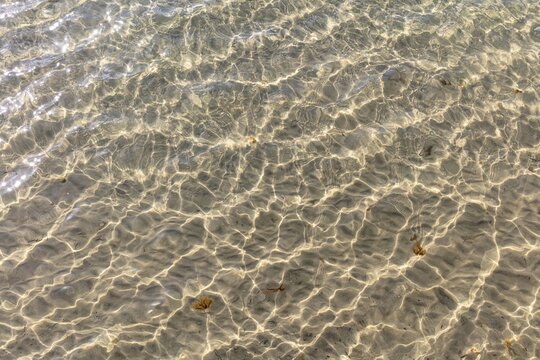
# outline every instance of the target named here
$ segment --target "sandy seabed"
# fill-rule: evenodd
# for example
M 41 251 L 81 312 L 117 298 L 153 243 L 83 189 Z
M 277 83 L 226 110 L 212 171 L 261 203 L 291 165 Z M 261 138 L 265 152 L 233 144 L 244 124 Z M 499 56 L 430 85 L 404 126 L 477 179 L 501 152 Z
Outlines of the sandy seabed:
M 116 0 L 3 0 L 0 6 L 0 359 L 115 359 L 234 360 L 257 359 L 339 360 L 540 359 L 540 5 L 539 1 L 405 0 L 229 0 Z

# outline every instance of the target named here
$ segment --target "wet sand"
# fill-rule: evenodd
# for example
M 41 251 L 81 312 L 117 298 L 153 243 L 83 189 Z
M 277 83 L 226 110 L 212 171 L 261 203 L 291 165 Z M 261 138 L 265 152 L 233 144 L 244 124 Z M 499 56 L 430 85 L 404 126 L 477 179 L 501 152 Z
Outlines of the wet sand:
M 536 1 L 247 1 L 82 1 L 6 0 L 0 6 L 0 359 L 202 359 L 206 360 L 279 359 L 391 359 L 540 359 L 540 46 L 540 3 Z

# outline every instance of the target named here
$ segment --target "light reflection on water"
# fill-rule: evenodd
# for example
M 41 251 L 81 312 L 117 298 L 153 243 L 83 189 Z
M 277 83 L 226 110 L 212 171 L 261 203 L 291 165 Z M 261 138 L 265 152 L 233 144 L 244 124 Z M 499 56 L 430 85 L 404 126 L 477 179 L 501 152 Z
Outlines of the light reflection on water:
M 0 359 L 339 359 L 540 358 L 538 318 L 540 215 L 540 111 L 539 104 L 540 4 L 536 1 L 380 1 L 374 0 L 184 1 L 6 1 L 0 7 Z

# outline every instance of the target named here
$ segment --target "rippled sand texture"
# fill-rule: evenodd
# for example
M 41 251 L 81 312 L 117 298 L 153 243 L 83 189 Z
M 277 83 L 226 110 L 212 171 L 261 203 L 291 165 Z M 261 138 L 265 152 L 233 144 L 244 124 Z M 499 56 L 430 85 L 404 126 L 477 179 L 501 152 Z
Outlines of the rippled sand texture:
M 539 359 L 540 355 L 540 5 L 538 1 L 305 0 L 175 1 L 3 0 L 0 11 L 0 359 L 316 359 Z

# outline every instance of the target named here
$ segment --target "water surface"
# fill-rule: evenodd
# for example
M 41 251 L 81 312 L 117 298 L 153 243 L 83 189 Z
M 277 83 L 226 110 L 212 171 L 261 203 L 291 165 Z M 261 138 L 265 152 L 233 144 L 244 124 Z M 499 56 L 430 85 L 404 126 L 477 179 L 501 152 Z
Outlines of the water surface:
M 432 0 L 274 0 L 206 1 L 0 0 L 0 360 L 15 359 L 300 359 L 540 359 L 540 3 L 536 0 Z

